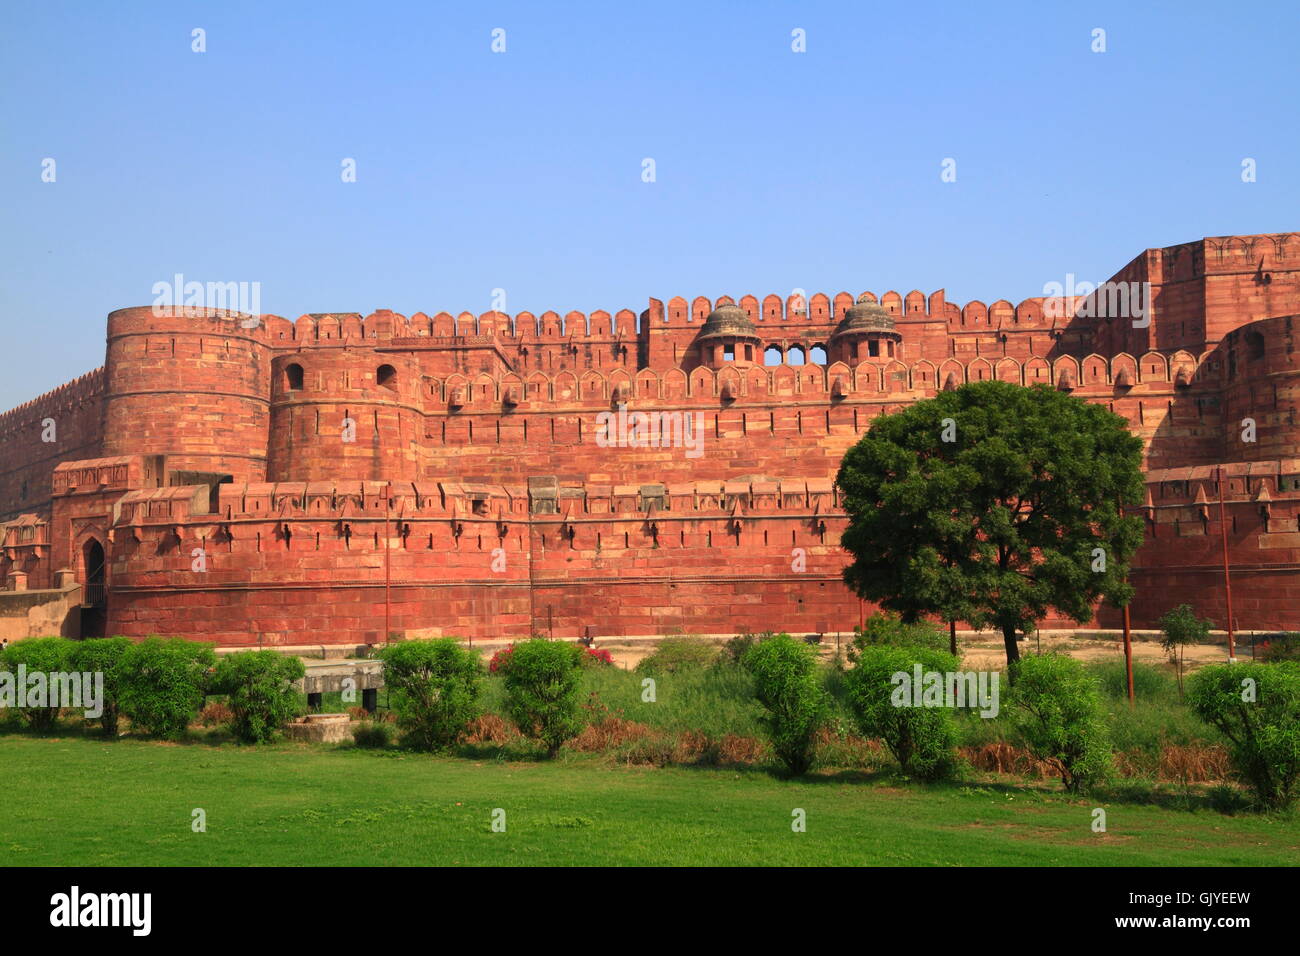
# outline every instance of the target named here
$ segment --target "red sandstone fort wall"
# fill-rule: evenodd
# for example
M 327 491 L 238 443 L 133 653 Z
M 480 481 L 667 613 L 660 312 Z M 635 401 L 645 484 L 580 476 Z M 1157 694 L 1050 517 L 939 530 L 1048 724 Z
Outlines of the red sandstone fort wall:
M 1300 234 L 1209 239 L 1142 253 L 1114 280 L 1152 283 L 1151 325 L 1088 313 L 1084 297 L 951 304 L 942 292 L 865 294 L 895 321 L 896 353 L 856 360 L 834 331 L 858 295 L 652 299 L 644 312 L 482 314 L 312 313 L 295 320 L 198 309 L 123 309 L 109 315 L 106 367 L 0 418 L 0 509 L 17 518 L 0 527 L 0 578 L 16 570 L 35 588 L 64 566 L 85 576 L 87 548 L 100 541 L 108 551 L 108 627 L 117 634 L 177 633 L 242 644 L 377 640 L 383 633 L 385 547 L 393 631 L 489 637 L 547 630 L 569 637 L 594 624 L 601 633 L 731 632 L 741 629 L 846 630 L 861 610 L 839 579 L 841 522 L 830 486 L 843 453 L 879 416 L 966 382 L 994 379 L 1055 387 L 1112 408 L 1143 438 L 1153 480 L 1148 539 L 1135 568 L 1135 623 L 1149 626 L 1177 598 L 1216 616 L 1216 520 L 1196 498 L 1216 464 L 1228 463 L 1229 543 L 1242 626 L 1300 620 L 1293 590 L 1300 507 L 1300 431 L 1293 323 L 1300 320 Z M 624 448 L 598 440 L 618 410 L 686 415 L 702 426 L 692 442 Z M 737 304 L 755 326 L 756 355 L 724 363 L 721 348 L 697 342 L 711 310 Z M 39 424 L 53 410 L 60 446 L 39 448 Z M 194 571 L 194 549 L 201 548 L 208 568 Z M 768 349 L 779 349 L 777 366 L 762 364 Z
M 84 375 L 19 407 L 0 415 L 0 521 L 12 519 L 25 512 L 48 514 L 51 494 L 51 477 L 56 466 L 65 461 L 99 457 L 102 448 L 104 381 L 103 368 Z M 44 442 L 48 420 L 54 424 L 54 442 Z

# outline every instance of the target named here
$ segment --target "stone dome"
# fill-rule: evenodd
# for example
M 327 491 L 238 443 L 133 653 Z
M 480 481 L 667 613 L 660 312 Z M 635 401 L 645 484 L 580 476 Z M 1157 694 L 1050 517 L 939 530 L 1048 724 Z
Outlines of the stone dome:
M 838 325 L 834 333 L 838 335 L 849 332 L 869 332 L 874 331 L 895 332 L 895 321 L 893 316 L 877 303 L 870 300 L 868 296 L 863 295 L 846 312 L 845 316 Z
M 716 308 L 708 315 L 700 333 L 700 338 L 719 336 L 740 336 L 758 338 L 757 331 L 744 309 L 735 304 L 724 304 Z

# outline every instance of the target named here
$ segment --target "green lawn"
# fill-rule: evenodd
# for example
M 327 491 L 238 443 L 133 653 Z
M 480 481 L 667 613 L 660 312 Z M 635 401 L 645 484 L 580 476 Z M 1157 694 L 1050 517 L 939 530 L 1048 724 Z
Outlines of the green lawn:
M 0 818 L 0 865 L 266 865 L 585 864 L 850 865 L 1294 865 L 1300 858 L 1300 823 L 1298 819 L 1067 799 L 1048 790 L 990 784 L 926 787 L 850 772 L 787 783 L 759 770 L 631 769 L 575 754 L 551 763 L 428 757 L 414 754 L 287 744 L 261 748 L 7 735 L 0 737 L 5 799 Z M 1094 806 L 1108 810 L 1108 833 L 1090 831 Z M 791 832 L 793 809 L 807 811 L 807 833 Z M 492 809 L 506 810 L 507 832 L 491 832 Z M 191 832 L 191 810 L 207 813 L 207 833 Z

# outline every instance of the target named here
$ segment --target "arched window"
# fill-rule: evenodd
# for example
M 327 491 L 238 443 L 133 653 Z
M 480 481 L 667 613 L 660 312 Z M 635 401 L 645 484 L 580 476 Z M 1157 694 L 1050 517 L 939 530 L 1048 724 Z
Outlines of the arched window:
M 769 367 L 774 366 L 779 366 L 783 364 L 783 354 L 781 348 L 776 345 L 769 345 L 764 352 L 764 365 Z
M 397 371 L 393 366 L 386 364 L 381 366 L 377 369 L 376 376 L 376 381 L 379 386 L 395 391 L 397 388 Z
M 285 367 L 286 387 L 289 390 L 302 390 L 304 387 L 304 371 L 301 365 L 294 363 Z
M 825 348 L 820 345 L 815 345 L 810 349 L 809 360 L 810 364 L 823 366 L 827 364 L 827 353 Z
M 801 366 L 805 364 L 806 359 L 804 350 L 802 346 L 796 345 L 789 348 L 787 354 L 787 364 L 794 366 Z

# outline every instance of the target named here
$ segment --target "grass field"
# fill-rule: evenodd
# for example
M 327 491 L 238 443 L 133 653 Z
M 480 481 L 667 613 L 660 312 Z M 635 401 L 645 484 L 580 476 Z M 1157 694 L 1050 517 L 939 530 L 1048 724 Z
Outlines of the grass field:
M 1295 865 L 1300 859 L 1299 819 L 1067 798 L 1044 787 L 998 783 L 925 786 L 901 782 L 887 773 L 831 772 L 798 782 L 780 780 L 760 769 L 626 768 L 576 753 L 554 762 L 467 759 L 298 744 L 253 748 L 67 736 L 42 738 L 19 734 L 0 736 L 0 766 L 5 767 L 5 802 L 0 817 L 0 865 L 541 865 L 545 864 L 886 865 Z M 1107 833 L 1091 832 L 1092 810 L 1099 805 L 1107 811 Z M 191 812 L 199 807 L 207 813 L 207 833 L 191 832 Z M 491 832 L 493 809 L 505 809 L 507 832 Z M 807 832 L 791 832 L 794 809 L 806 810 Z

